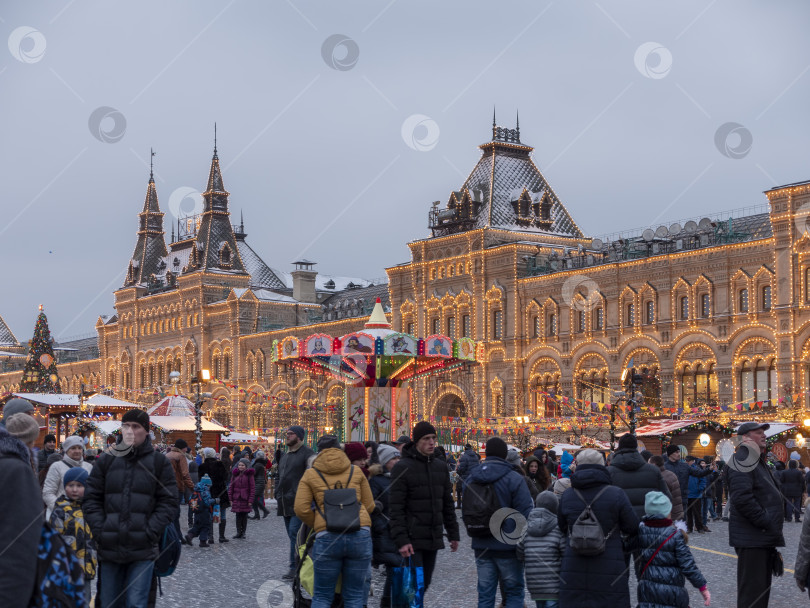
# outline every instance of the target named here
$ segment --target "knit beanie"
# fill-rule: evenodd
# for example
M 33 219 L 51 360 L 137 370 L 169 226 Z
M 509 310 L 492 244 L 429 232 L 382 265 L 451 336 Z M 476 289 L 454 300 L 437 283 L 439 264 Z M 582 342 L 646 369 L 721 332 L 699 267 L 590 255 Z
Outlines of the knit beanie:
M 239 463 L 241 463 L 245 464 L 246 468 L 250 468 L 250 464 L 249 460 L 245 458 L 241 458 L 237 463 L 237 467 Z
M 289 427 L 289 431 L 291 431 L 297 435 L 300 440 L 303 440 L 305 437 L 305 431 L 303 427 L 295 425 Z
M 55 435 L 51 434 L 47 434 L 44 438 L 43 440 L 43 444 L 45 444 L 49 442 L 53 442 L 57 441 Z
M 678 445 L 669 445 L 666 450 L 667 457 L 677 452 L 680 452 L 680 449 Z
M 508 453 L 508 445 L 499 437 L 492 437 L 486 441 L 485 453 L 486 457 L 498 457 L 506 460 Z
M 145 410 L 134 408 L 125 413 L 121 419 L 122 423 L 133 422 L 140 424 L 148 433 L 149 429 L 149 416 Z
M 184 449 L 188 448 L 188 443 L 183 439 L 178 437 L 173 446 L 181 450 L 186 450 Z
M 198 483 L 205 485 L 210 486 L 212 485 L 212 481 L 209 475 L 205 474 L 200 479 Z
M 8 420 L 14 414 L 31 412 L 35 409 L 31 402 L 25 399 L 19 398 L 11 398 L 6 404 L 3 409 L 3 418 L 4 422 Z
M 655 491 L 651 491 L 646 494 L 645 501 L 645 512 L 648 516 L 655 517 L 666 517 L 672 512 L 672 502 L 666 495 L 661 492 Z
M 556 496 L 560 497 L 565 491 L 571 487 L 571 478 L 559 478 L 554 484 L 553 488 L 553 492 Z
M 350 462 L 357 460 L 364 460 L 368 459 L 368 454 L 366 449 L 362 443 L 358 442 L 349 442 L 344 445 L 344 450 Z
M 78 446 L 84 450 L 84 441 L 82 437 L 77 435 L 71 435 L 65 439 L 62 445 L 64 452 L 66 452 L 73 447 Z
M 618 445 L 618 449 L 627 449 L 638 450 L 638 442 L 636 437 L 630 433 L 626 433 L 619 438 Z
M 419 421 L 414 427 L 412 434 L 412 439 L 414 443 L 418 443 L 419 440 L 425 436 L 432 434 L 435 435 L 437 434 L 435 427 L 426 421 Z
M 215 448 L 207 447 L 202 449 L 202 453 L 204 458 L 216 458 L 216 451 L 213 449 Z
M 340 449 L 340 443 L 337 437 L 333 435 L 322 435 L 318 440 L 316 446 L 318 452 L 331 448 L 335 448 Z
M 559 497 L 553 492 L 547 490 L 538 494 L 535 500 L 535 507 L 540 508 L 544 508 L 556 515 L 559 503 Z
M 36 420 L 31 416 L 25 413 L 16 413 L 5 419 L 6 429 L 10 434 L 26 444 L 31 444 L 36 440 L 39 434 L 39 426 Z
M 506 460 L 511 464 L 520 464 L 520 454 L 518 450 L 514 448 L 508 448 Z
M 395 447 L 388 445 L 379 445 L 377 452 L 379 460 L 381 466 L 385 467 L 388 462 L 390 462 L 394 458 L 400 458 L 400 451 Z
M 63 483 L 65 487 L 69 483 L 75 481 L 85 485 L 88 478 L 89 474 L 83 467 L 79 466 L 70 468 L 66 471 L 63 478 Z
M 265 454 L 263 450 L 257 450 L 255 454 L 255 458 L 258 459 L 265 459 Z
M 601 453 L 594 449 L 585 449 L 578 453 L 576 457 L 576 461 L 577 465 L 604 465 L 604 459 Z

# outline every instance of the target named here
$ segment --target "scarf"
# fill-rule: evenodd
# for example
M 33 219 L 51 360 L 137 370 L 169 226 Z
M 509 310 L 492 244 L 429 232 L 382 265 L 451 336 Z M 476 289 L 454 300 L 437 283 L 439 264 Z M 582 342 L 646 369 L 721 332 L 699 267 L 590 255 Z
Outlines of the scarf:
M 62 460 L 71 468 L 79 466 L 82 466 L 83 460 L 75 460 L 71 458 L 65 454 Z

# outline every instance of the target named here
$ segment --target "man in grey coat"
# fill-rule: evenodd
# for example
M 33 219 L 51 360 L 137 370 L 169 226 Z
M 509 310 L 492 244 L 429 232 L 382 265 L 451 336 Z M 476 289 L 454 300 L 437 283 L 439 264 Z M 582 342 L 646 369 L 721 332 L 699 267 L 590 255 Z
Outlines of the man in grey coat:
M 291 580 L 295 577 L 296 559 L 296 537 L 301 526 L 302 522 L 295 514 L 294 507 L 296 493 L 300 481 L 307 467 L 310 456 L 314 455 L 314 451 L 304 444 L 305 430 L 299 426 L 291 426 L 286 432 L 286 444 L 288 449 L 281 459 L 278 469 L 278 482 L 275 493 L 277 501 L 277 515 L 283 517 L 290 542 L 289 563 L 289 571 L 283 576 L 283 580 Z

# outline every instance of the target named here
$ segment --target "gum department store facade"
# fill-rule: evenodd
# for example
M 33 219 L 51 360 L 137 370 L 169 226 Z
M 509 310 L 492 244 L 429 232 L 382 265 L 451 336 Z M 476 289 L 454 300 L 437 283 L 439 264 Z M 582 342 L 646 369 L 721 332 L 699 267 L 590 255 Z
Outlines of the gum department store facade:
M 629 361 L 651 378 L 653 402 L 669 407 L 685 404 L 727 404 L 774 399 L 810 390 L 810 192 L 810 181 L 767 190 L 764 213 L 665 227 L 605 242 L 585 237 L 531 158 L 532 148 L 520 142 L 519 130 L 493 126 L 491 141 L 480 146 L 482 156 L 462 186 L 427 212 L 432 236 L 409 243 L 412 261 L 387 269 L 388 285 L 318 275 L 309 261 L 299 260 L 291 274 L 269 268 L 247 243 L 244 224 L 233 225 L 215 147 L 201 215 L 179 221 L 168 246 L 154 181 L 150 179 L 125 284 L 115 292 L 115 315 L 97 322 L 98 357 L 59 365 L 63 392 L 77 392 L 80 377 L 125 399 L 152 404 L 158 386 L 167 390 L 170 371 L 181 371 L 181 387 L 190 393 L 189 376 L 203 366 L 224 384 L 212 383 L 214 416 L 222 422 L 243 428 L 273 426 L 263 393 L 283 403 L 342 403 L 343 387 L 335 381 L 292 373 L 271 363 L 272 343 L 287 335 L 342 334 L 361 329 L 379 296 L 395 329 L 421 336 L 437 333 L 483 341 L 485 361 L 470 372 L 419 380 L 413 393 L 419 414 L 430 416 L 558 416 L 564 413 L 543 392 L 608 403 Z M 0 373 L 0 389 L 16 391 L 20 382 L 19 371 Z M 22 347 L 8 330 L 2 351 Z

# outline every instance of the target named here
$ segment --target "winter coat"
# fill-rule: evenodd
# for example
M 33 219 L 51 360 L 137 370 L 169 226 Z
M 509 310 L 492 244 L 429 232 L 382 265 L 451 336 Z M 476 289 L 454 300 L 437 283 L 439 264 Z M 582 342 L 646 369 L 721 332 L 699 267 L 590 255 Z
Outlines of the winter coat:
M 377 504 L 375 510 L 371 513 L 372 525 L 373 557 L 373 563 L 389 565 L 395 567 L 400 565 L 402 559 L 391 536 L 389 527 L 390 517 L 390 485 L 391 481 L 390 472 L 383 472 L 383 466 L 376 464 L 369 467 L 370 476 L 369 485 L 374 499 Z
M 255 470 L 249 467 L 244 471 L 240 471 L 237 466 L 232 471 L 232 477 L 228 492 L 232 512 L 237 513 L 246 513 L 252 511 L 252 504 L 255 494 Z
M 28 608 L 35 582 L 37 570 L 37 550 L 40 539 L 43 519 L 42 499 L 38 482 L 30 464 L 31 454 L 27 446 L 21 441 L 8 433 L 5 427 L 0 424 L 0 487 L 5 490 L 0 495 L 0 543 L 4 549 L 0 553 L 0 605 L 4 608 Z
M 788 469 L 782 473 L 782 492 L 786 498 L 797 498 L 802 496 L 806 489 L 804 475 L 799 469 Z
M 257 459 L 253 462 L 252 466 L 255 472 L 255 497 L 262 498 L 264 495 L 267 479 L 266 469 L 267 461 L 266 459 Z
M 327 524 L 321 514 L 324 512 L 324 492 L 328 489 L 334 489 L 337 482 L 342 483 L 341 487 L 355 489 L 360 507 L 359 519 L 361 527 L 371 527 L 370 513 L 376 509 L 369 484 L 359 467 L 352 465 L 344 452 L 337 448 L 329 448 L 318 453 L 311 468 L 303 474 L 295 499 L 295 515 L 316 533 L 326 530 Z M 313 501 L 320 511 L 313 509 Z
M 156 559 L 158 555 L 158 542 L 165 528 L 176 518 L 178 509 L 177 490 L 173 468 L 165 456 L 156 452 L 148 436 L 143 443 L 120 457 L 106 452 L 99 456 L 87 481 L 83 505 L 84 516 L 91 529 L 100 560 L 121 563 Z
M 702 498 L 706 489 L 709 475 L 699 477 L 690 475 L 688 482 L 688 499 L 693 499 Z M 699 471 L 707 470 L 708 469 L 703 469 L 697 465 L 693 465 L 689 468 Z
M 72 501 L 62 494 L 57 501 L 51 514 L 49 522 L 71 548 L 81 563 L 86 579 L 91 579 L 95 577 L 97 566 L 97 555 L 96 546 L 93 540 L 90 528 L 84 517 L 81 501 Z
M 228 472 L 224 463 L 213 458 L 206 458 L 199 467 L 198 473 L 201 478 L 207 474 L 212 481 L 210 492 L 214 499 L 219 499 L 221 510 L 230 507 L 230 500 L 228 494 L 228 481 L 229 477 Z
M 638 542 L 640 549 L 640 556 L 635 562 L 637 576 L 652 557 L 656 550 L 661 547 L 641 577 L 637 589 L 639 608 L 689 608 L 689 594 L 684 587 L 686 578 L 696 588 L 700 588 L 707 584 L 706 580 L 699 570 L 682 534 L 674 527 L 670 519 L 661 519 L 645 518 L 639 526 Z
M 566 451 L 561 456 L 559 468 L 557 472 L 557 477 L 562 477 L 571 478 L 571 471 L 570 467 L 574 460 L 573 455 Z
M 703 470 L 695 467 L 691 467 L 682 460 L 673 462 L 667 458 L 665 460 L 665 468 L 675 474 L 678 479 L 681 488 L 682 504 L 686 506 L 688 498 L 688 485 L 690 476 L 699 477 L 705 476 L 710 474 L 711 470 L 707 468 Z
M 195 487 L 198 482 L 200 478 L 198 473 L 199 469 L 199 463 L 193 458 L 187 457 L 187 461 L 189 473 L 192 483 Z
M 170 462 L 172 466 L 175 477 L 175 483 L 181 494 L 187 490 L 193 490 L 194 485 L 189 472 L 189 465 L 184 453 L 178 448 L 172 446 L 170 450 L 165 456 Z
M 573 490 L 578 490 L 586 501 L 591 501 L 604 486 L 608 486 L 591 508 L 600 523 L 605 534 L 611 533 L 606 541 L 604 554 L 595 556 L 585 556 L 574 553 L 570 546 L 566 546 L 561 565 L 560 606 L 567 607 L 621 608 L 630 606 L 628 575 L 621 535 L 624 534 L 636 538 L 639 521 L 625 492 L 612 485 L 610 474 L 604 465 L 580 465 L 572 475 L 572 487 L 563 493 L 558 510 L 558 526 L 566 535 L 586 506 Z
M 301 442 L 297 449 L 289 451 L 283 455 L 278 469 L 279 479 L 275 491 L 275 496 L 277 500 L 277 515 L 289 517 L 295 515 L 295 508 L 296 492 L 302 477 L 307 469 L 307 460 L 316 453 Z
M 44 448 L 40 449 L 37 455 L 37 472 L 44 470 L 46 468 L 47 464 L 48 457 L 56 453 L 56 450 L 48 450 Z
M 501 508 L 507 508 L 516 510 L 526 519 L 531 512 L 534 504 L 523 475 L 514 470 L 513 466 L 500 457 L 489 456 L 471 471 L 467 480 L 467 484 L 493 484 Z M 497 552 L 502 555 L 515 553 L 515 545 L 502 543 L 493 537 L 473 537 L 471 545 L 477 556 L 481 550 Z M 515 524 L 511 522 L 504 522 L 504 532 L 509 533 L 513 531 Z
M 806 587 L 808 577 L 810 574 L 810 517 L 806 516 L 803 520 L 802 530 L 801 530 L 794 571 L 794 579 Z
M 42 491 L 42 497 L 47 509 L 46 517 L 50 517 L 52 511 L 56 502 L 57 498 L 64 494 L 64 475 L 71 467 L 80 466 L 89 473 L 93 470 L 93 465 L 83 461 L 74 461 L 65 455 L 62 460 L 52 464 L 46 476 Z
M 547 472 L 540 459 L 535 456 L 530 456 L 526 459 L 525 468 L 526 476 L 531 485 L 530 490 L 534 499 L 539 493 L 549 489 L 549 485 L 546 484 L 546 478 Z M 529 470 L 529 465 L 533 462 L 537 462 L 539 466 L 538 473 L 537 472 L 533 478 Z M 531 486 L 535 489 L 533 491 Z
M 567 545 L 567 536 L 559 529 L 557 515 L 544 508 L 535 508 L 529 513 L 527 532 L 516 547 L 516 555 L 524 564 L 526 582 L 531 598 L 542 596 L 547 599 L 559 595 L 561 561 Z
M 772 474 L 765 461 L 764 453 L 751 472 L 741 472 L 728 466 L 730 508 L 729 515 L 729 545 L 736 548 L 764 548 L 786 546 L 782 530 L 784 519 L 784 499 Z
M 620 449 L 614 455 L 608 468 L 613 485 L 618 487 L 625 491 L 638 518 L 643 517 L 644 513 L 645 498 L 648 492 L 659 491 L 672 498 L 666 483 L 657 467 L 644 461 L 643 457 L 634 449 Z
M 470 472 L 480 461 L 480 455 L 472 449 L 467 449 L 460 457 L 456 471 L 463 480 L 465 479 Z
M 403 446 L 401 459 L 391 471 L 390 504 L 390 529 L 392 537 L 398 548 L 411 544 L 415 550 L 436 550 L 444 548 L 443 537 L 443 529 L 447 531 L 448 541 L 459 540 L 459 530 L 452 497 L 450 480 L 445 463 L 430 456 L 426 456 L 417 450 L 415 443 L 410 442 Z
M 672 510 L 671 517 L 673 521 L 682 520 L 684 519 L 684 509 L 680 484 L 676 475 L 671 471 L 665 468 L 661 470 L 662 477 L 667 485 L 672 502 Z

